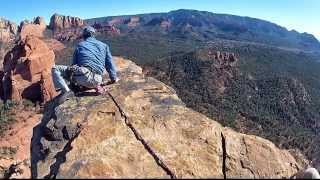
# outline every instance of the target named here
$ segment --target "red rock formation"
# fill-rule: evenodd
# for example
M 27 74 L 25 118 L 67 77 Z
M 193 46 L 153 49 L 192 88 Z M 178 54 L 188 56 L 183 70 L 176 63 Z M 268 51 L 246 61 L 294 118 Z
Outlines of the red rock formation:
M 81 19 L 77 17 L 65 16 L 60 15 L 56 14 L 54 14 L 51 18 L 49 27 L 54 31 L 60 31 L 65 29 L 72 28 L 82 27 L 84 25 L 84 21 Z
M 29 99 L 34 101 L 39 100 L 46 102 L 50 100 L 56 96 L 56 92 L 52 82 L 51 71 L 54 61 L 55 56 L 52 50 L 50 50 L 44 42 L 37 38 L 32 36 L 27 36 L 25 40 L 20 41 L 5 57 L 4 64 L 4 73 L 5 73 L 3 82 L 5 99 L 11 99 L 15 101 L 20 101 L 24 98 Z
M 204 51 L 207 55 L 208 53 L 208 58 L 213 60 L 216 62 L 214 63 L 216 67 L 224 68 L 227 67 L 231 67 L 235 65 L 238 60 L 235 55 L 234 53 L 225 52 L 221 53 L 220 51 L 215 51 L 208 50 L 208 52 Z
M 78 17 L 64 16 L 56 14 L 54 14 L 51 18 L 49 28 L 54 31 L 53 32 L 54 39 L 56 39 L 60 41 L 70 41 L 78 39 L 81 36 L 82 28 L 84 25 L 84 21 Z
M 21 39 L 25 39 L 26 37 L 31 35 L 34 36 L 39 37 L 43 37 L 43 34 L 46 28 L 46 25 L 44 19 L 41 17 L 36 17 L 33 23 L 23 22 L 21 24 L 19 30 L 20 28 L 20 35 Z
M 115 35 L 120 35 L 120 30 L 113 25 L 103 25 L 99 23 L 95 23 L 92 27 L 94 27 L 96 31 L 97 32 L 102 34 Z

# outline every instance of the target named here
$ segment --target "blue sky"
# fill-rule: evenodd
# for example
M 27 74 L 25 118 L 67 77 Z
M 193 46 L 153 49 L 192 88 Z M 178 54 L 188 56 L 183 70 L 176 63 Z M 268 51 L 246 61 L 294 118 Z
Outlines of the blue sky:
M 76 16 L 83 18 L 104 17 L 102 16 L 119 15 L 134 14 L 156 12 L 167 12 L 171 10 L 182 9 L 189 9 L 204 10 L 216 13 L 223 13 L 230 14 L 253 17 L 270 21 L 276 23 L 289 29 L 295 29 L 300 32 L 306 32 L 314 34 L 320 41 L 320 0 L 1 0 L 0 12 L 0 16 L 18 23 L 26 18 L 30 20 L 37 16 L 43 16 L 48 24 L 51 15 L 55 13 Z

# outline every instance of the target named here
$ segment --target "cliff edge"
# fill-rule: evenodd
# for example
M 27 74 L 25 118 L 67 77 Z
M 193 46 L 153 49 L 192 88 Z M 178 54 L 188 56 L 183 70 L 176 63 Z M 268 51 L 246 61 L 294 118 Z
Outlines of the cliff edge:
M 117 84 L 106 87 L 108 91 L 105 96 L 88 96 L 90 92 L 81 95 L 70 100 L 59 106 L 53 101 L 46 106 L 42 122 L 34 128 L 31 149 L 31 170 L 33 178 L 210 178 L 244 178 L 288 178 L 295 174 L 301 167 L 288 151 L 279 149 L 271 142 L 259 137 L 242 134 L 225 127 L 201 114 L 186 107 L 176 94 L 174 90 L 159 81 L 149 77 L 144 77 L 141 68 L 130 61 L 119 58 L 114 58 L 119 70 L 121 81 Z

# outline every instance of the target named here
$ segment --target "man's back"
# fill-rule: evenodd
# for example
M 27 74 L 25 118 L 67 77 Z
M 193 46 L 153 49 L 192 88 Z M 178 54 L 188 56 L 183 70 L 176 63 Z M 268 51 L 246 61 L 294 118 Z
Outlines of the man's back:
M 101 85 L 103 82 L 103 75 L 105 71 L 107 71 L 110 79 L 109 83 L 115 83 L 119 81 L 117 74 L 116 68 L 112 60 L 112 56 L 108 46 L 94 38 L 95 30 L 92 26 L 86 26 L 83 30 L 82 37 L 84 41 L 78 44 L 74 52 L 73 59 L 73 65 L 78 65 L 69 67 L 61 65 L 55 65 L 52 70 L 52 74 L 54 82 L 55 88 L 62 91 L 59 98 L 59 104 L 63 102 L 72 96 L 72 92 L 69 87 L 67 82 L 65 81 L 66 79 L 71 80 L 71 83 L 88 88 L 94 88 L 97 94 L 104 94 L 104 89 Z
M 105 63 L 106 59 L 107 51 L 109 51 L 109 47 L 105 44 L 103 42 L 99 41 L 92 37 L 91 37 L 89 38 L 88 38 L 84 41 L 80 42 L 76 48 L 73 59 L 73 64 L 76 64 L 82 66 L 88 66 L 93 69 L 96 73 L 101 74 L 105 73 Z

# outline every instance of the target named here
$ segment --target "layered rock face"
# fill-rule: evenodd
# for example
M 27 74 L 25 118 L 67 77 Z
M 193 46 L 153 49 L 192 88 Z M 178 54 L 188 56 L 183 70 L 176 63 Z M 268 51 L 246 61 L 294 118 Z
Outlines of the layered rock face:
M 45 43 L 41 40 L 33 36 L 27 36 L 25 40 L 20 41 L 13 49 L 6 54 L 4 62 L 4 77 L 3 84 L 4 94 L 6 99 L 11 99 L 19 102 L 24 98 L 29 99 L 35 101 L 39 100 L 43 102 L 46 102 L 55 97 L 56 93 L 54 88 L 51 74 L 51 70 L 54 64 L 54 58 L 55 56 L 52 50 L 49 49 Z
M 180 100 L 173 89 L 152 78 L 146 77 L 142 74 L 142 69 L 131 62 L 120 58 L 115 58 L 121 80 L 118 84 L 107 87 L 108 93 L 101 97 L 80 95 L 58 106 L 53 101 L 47 105 L 42 121 L 34 130 L 34 135 L 32 139 L 32 177 L 37 178 L 210 178 L 288 178 L 297 172 L 300 166 L 288 151 L 279 149 L 269 141 L 255 136 L 245 135 L 223 127 L 218 123 L 197 112 L 187 108 L 184 103 Z
M 50 25 L 49 26 L 51 30 L 57 31 L 70 28 L 74 28 L 83 26 L 84 24 L 83 20 L 77 17 L 65 16 L 60 15 L 56 14 L 55 14 L 51 17 L 50 21 Z
M 52 30 L 53 30 L 54 38 L 60 41 L 71 41 L 76 39 L 81 35 L 82 29 L 81 29 L 84 25 L 84 21 L 78 17 L 64 16 L 56 14 L 55 13 L 52 17 L 51 16 L 49 28 Z

